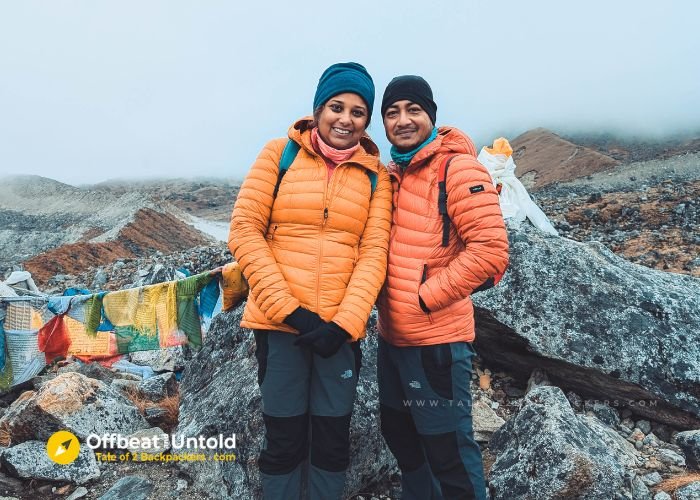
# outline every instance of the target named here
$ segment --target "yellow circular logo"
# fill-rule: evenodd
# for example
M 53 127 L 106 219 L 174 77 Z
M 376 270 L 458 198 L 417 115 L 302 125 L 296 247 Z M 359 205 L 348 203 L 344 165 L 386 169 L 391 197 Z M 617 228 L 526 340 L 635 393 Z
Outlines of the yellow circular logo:
M 78 439 L 75 435 L 68 431 L 58 431 L 51 436 L 47 442 L 46 450 L 49 458 L 53 461 L 59 464 L 66 465 L 75 461 L 79 454 L 80 450 L 80 444 Z

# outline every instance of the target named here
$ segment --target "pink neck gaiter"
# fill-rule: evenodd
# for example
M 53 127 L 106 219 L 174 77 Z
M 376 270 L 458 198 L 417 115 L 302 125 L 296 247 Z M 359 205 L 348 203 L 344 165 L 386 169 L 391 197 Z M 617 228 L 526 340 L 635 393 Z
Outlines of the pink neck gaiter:
M 311 131 L 311 137 L 312 145 L 315 151 L 322 156 L 324 160 L 329 167 L 329 169 L 334 168 L 338 164 L 349 159 L 360 146 L 359 143 L 351 148 L 340 150 L 333 148 L 323 141 L 318 132 L 318 128 L 314 127 Z

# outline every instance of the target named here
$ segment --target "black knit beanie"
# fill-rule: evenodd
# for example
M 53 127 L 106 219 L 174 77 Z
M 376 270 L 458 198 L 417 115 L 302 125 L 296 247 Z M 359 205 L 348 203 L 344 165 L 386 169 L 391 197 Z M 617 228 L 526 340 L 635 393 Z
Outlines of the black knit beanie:
M 404 75 L 393 78 L 386 88 L 383 97 L 381 107 L 381 113 L 383 117 L 388 107 L 400 100 L 408 100 L 417 104 L 428 114 L 434 126 L 436 119 L 437 105 L 433 100 L 433 96 L 431 88 L 427 82 L 422 77 L 414 75 Z

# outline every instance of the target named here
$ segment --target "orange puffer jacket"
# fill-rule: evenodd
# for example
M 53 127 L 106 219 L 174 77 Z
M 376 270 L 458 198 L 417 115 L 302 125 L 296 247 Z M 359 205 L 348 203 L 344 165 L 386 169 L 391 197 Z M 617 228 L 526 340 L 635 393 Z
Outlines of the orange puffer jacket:
M 229 238 L 229 246 L 251 288 L 241 327 L 296 332 L 282 321 L 300 305 L 317 313 L 325 320 L 335 322 L 356 340 L 365 336 L 365 324 L 385 278 L 389 235 L 391 220 L 392 187 L 388 173 L 379 160 L 379 150 L 367 135 L 361 139 L 361 146 L 348 161 L 339 164 L 328 183 L 328 170 L 322 158 L 314 152 L 311 144 L 310 119 L 306 117 L 289 128 L 289 138 L 302 146 L 281 183 L 276 199 L 272 197 L 279 173 L 279 161 L 288 139 L 276 139 L 266 145 L 253 165 L 242 186 L 233 210 Z M 377 175 L 377 183 L 373 195 L 367 169 Z
M 496 190 L 487 169 L 476 160 L 476 152 L 472 141 L 458 129 L 441 127 L 435 140 L 418 152 L 404 172 L 392 162 L 388 167 L 394 186 L 393 204 L 394 208 L 389 250 L 388 276 L 378 302 L 380 334 L 390 343 L 399 346 L 429 345 L 474 339 L 474 314 L 470 294 L 489 278 L 505 271 L 508 261 L 508 240 Z M 443 221 L 438 208 L 438 168 L 447 155 L 455 155 L 448 169 L 446 187 L 448 198 L 447 204 L 451 225 L 448 247 L 442 247 Z M 419 294 L 431 313 L 425 313 L 420 306 Z

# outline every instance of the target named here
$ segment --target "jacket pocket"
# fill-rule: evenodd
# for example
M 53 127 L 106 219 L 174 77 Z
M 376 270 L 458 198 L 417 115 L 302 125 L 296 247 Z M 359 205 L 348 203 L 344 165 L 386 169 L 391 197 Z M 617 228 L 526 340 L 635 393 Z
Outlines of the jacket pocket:
M 449 400 L 453 400 L 452 376 L 451 371 L 453 360 L 450 344 L 438 344 L 421 347 L 421 360 L 423 369 L 427 380 L 431 387 L 439 396 Z
M 417 300 L 420 308 L 424 313 L 428 315 L 432 323 L 431 312 L 425 304 L 420 296 L 420 286 L 427 281 L 428 271 L 428 267 L 427 263 L 423 263 L 420 283 L 418 287 L 417 296 Z

